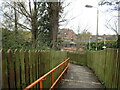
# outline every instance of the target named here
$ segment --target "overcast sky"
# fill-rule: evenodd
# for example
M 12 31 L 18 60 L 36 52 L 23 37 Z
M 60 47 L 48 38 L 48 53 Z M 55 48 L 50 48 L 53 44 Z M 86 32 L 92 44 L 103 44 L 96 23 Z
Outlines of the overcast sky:
M 80 33 L 86 26 L 88 27 L 88 31 L 95 35 L 96 33 L 97 13 L 97 9 L 95 8 L 86 8 L 85 5 L 91 5 L 95 7 L 97 7 L 98 3 L 100 1 L 96 0 L 67 0 L 66 4 L 67 3 L 71 2 L 71 4 L 67 7 L 65 8 L 65 12 L 68 11 L 69 11 L 69 12 L 66 17 L 68 19 L 69 19 L 69 21 L 67 25 L 63 23 L 61 27 L 59 28 L 69 28 L 73 29 L 77 34 L 78 28 L 79 25 L 80 29 Z M 99 9 L 99 23 L 98 21 L 99 25 L 98 25 L 99 27 L 98 32 L 100 35 L 107 34 L 116 34 L 111 30 L 109 30 L 105 27 L 106 19 L 108 20 L 112 17 L 114 16 L 112 15 L 117 15 L 118 13 L 119 12 L 115 12 L 109 13 L 105 11 L 110 7 L 106 5 L 107 6 L 100 6 L 98 7 Z M 71 18 L 73 18 L 75 19 L 70 20 Z M 73 17 L 77 17 L 75 18 Z
M 95 35 L 96 35 L 97 17 L 97 9 L 95 8 L 86 8 L 85 5 L 91 5 L 95 7 L 97 7 L 99 1 L 101 0 L 63 0 L 65 1 L 65 5 L 66 4 L 70 3 L 70 5 L 65 8 L 63 16 L 64 16 L 66 12 L 68 12 L 65 18 L 68 19 L 67 23 L 61 23 L 63 24 L 59 27 L 62 28 L 67 28 L 71 29 L 75 32 L 77 33 L 78 29 L 78 25 L 79 27 L 79 33 L 83 31 L 83 28 L 84 30 L 86 26 L 88 30 L 88 31 Z M 106 19 L 108 20 L 112 18 L 110 17 L 113 17 L 113 15 L 117 15 L 118 13 L 119 12 L 115 12 L 109 13 L 105 11 L 109 8 L 111 7 L 108 6 L 100 6 L 98 7 L 99 9 L 99 23 L 98 21 L 99 25 L 98 23 L 99 28 L 98 31 L 99 35 L 108 34 L 114 34 L 116 33 L 111 30 L 109 30 L 105 27 Z M 1 2 L 0 1 L 0 6 L 1 6 Z M 1 1 L 5 1 L 4 0 L 0 0 Z

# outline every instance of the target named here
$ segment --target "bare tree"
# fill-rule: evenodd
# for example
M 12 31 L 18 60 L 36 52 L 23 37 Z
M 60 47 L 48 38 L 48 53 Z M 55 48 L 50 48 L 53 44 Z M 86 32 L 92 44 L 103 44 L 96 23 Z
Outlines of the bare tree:
M 77 32 L 78 30 L 77 38 L 77 42 L 76 40 L 77 45 L 77 49 L 76 50 L 80 49 L 81 47 L 82 49 L 86 41 L 88 41 L 90 36 L 91 36 L 91 33 L 87 31 L 91 28 L 87 25 L 84 27 L 82 27 L 78 26 Z M 81 30 L 81 34 L 80 32 Z
M 99 5 L 106 5 L 113 6 L 107 10 L 111 12 L 116 11 L 120 11 L 120 0 L 101 0 L 99 3 Z M 117 44 L 118 48 L 120 48 L 120 34 L 118 34 L 119 29 L 118 31 L 119 27 L 118 29 L 118 21 L 114 21 L 113 24 L 114 25 L 112 25 L 108 23 L 108 25 L 106 27 L 116 32 L 116 33 L 118 37 Z M 120 17 L 118 13 L 117 18 L 118 18 Z M 108 22 L 111 21 L 110 19 Z M 113 28 L 113 26 L 114 26 L 114 27 Z M 117 19 L 117 20 L 118 20 L 118 19 Z
M 118 19 L 116 17 L 115 20 L 113 16 L 110 20 L 106 20 L 106 22 L 105 26 L 109 29 L 115 32 L 117 36 L 118 34 L 119 36 L 118 32 Z
M 32 0 L 30 0 L 26 2 L 21 2 L 18 0 L 16 0 L 18 1 L 13 3 L 9 2 L 7 2 L 5 3 L 11 7 L 9 8 L 11 8 L 14 10 L 14 14 L 15 18 L 10 17 L 9 14 L 6 14 L 4 13 L 7 18 L 13 22 L 15 22 L 14 27 L 15 25 L 15 29 L 16 31 L 18 26 L 25 29 L 30 30 L 32 34 L 32 44 L 34 48 L 36 47 L 38 40 L 41 40 L 37 38 L 39 38 L 38 32 L 40 32 L 38 28 L 41 27 L 46 27 L 48 30 L 48 28 L 50 29 L 46 32 L 50 32 L 46 34 L 49 34 L 49 41 L 51 42 L 50 45 L 52 48 L 56 48 L 57 42 L 57 36 L 59 24 L 59 20 L 61 16 L 60 13 L 62 13 L 62 7 L 61 2 L 43 2 L 45 3 L 44 8 L 45 6 L 45 10 L 43 7 L 44 12 L 45 11 L 47 12 L 45 13 L 46 12 L 42 13 L 40 11 L 41 6 L 42 8 L 42 2 L 36 2 L 36 0 L 30 1 Z M 22 21 L 21 23 L 19 19 L 18 21 L 18 18 L 16 14 L 20 14 L 22 17 Z M 45 23 L 39 23 L 40 20 L 42 16 L 46 16 L 42 18 L 43 20 L 41 21 Z M 23 22 L 27 22 L 29 24 L 27 24 Z M 66 20 L 63 20 L 60 22 L 64 21 Z M 45 20 L 46 22 L 43 21 Z M 44 29 L 43 32 L 44 34 Z M 58 1 L 60 0 L 56 0 Z
M 38 26 L 37 25 L 37 18 L 39 17 L 37 17 L 39 5 L 38 5 L 36 1 L 35 3 L 35 0 L 33 0 L 33 2 L 31 2 L 31 0 L 29 0 L 29 2 L 28 3 L 24 2 L 20 2 L 19 0 L 15 2 L 5 2 L 6 4 L 7 5 L 14 10 L 14 17 L 16 18 L 12 18 L 10 15 L 3 11 L 5 16 L 8 18 L 6 19 L 8 19 L 15 23 L 14 27 L 15 25 L 15 31 L 17 31 L 18 27 L 19 24 L 19 28 L 20 27 L 24 29 L 30 30 L 32 34 L 32 39 L 33 47 L 36 47 L 37 33 L 36 34 Z M 22 22 L 18 21 L 17 13 L 21 15 L 23 18 L 20 20 L 24 20 L 25 21 L 23 22 Z M 24 22 L 30 22 L 29 23 L 29 25 L 25 24 Z M 27 8 L 28 6 L 28 10 Z

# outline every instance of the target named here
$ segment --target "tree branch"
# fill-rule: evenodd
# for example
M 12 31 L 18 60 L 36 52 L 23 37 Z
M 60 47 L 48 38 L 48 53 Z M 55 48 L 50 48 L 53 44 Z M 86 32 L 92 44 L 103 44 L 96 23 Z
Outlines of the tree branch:
M 23 15 L 28 19 L 26 20 L 32 21 L 28 18 L 31 18 L 25 14 L 26 13 L 21 12 L 12 5 L 7 2 L 6 3 L 8 4 L 13 8 L 19 13 L 22 15 Z
M 29 0 L 29 9 L 31 16 L 32 14 L 31 5 L 31 1 Z
M 22 28 L 27 29 L 31 31 L 33 29 L 31 29 L 24 25 L 20 23 L 17 24 L 20 25 Z
M 27 14 L 30 18 L 31 16 L 28 12 L 24 6 L 21 2 L 19 2 L 17 3 L 21 5 L 21 6 Z
M 22 27 L 24 27 L 24 29 L 27 29 L 31 31 L 33 29 L 31 29 L 24 25 L 18 22 L 16 23 Z M 14 21 L 14 19 L 8 15 L 6 13 L 5 15 L 7 17 L 9 17 L 7 18 L 11 20 Z

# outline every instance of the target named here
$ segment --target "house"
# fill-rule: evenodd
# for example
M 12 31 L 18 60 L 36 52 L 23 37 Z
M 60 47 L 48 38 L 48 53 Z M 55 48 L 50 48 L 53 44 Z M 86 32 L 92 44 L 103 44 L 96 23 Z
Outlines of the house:
M 99 35 L 98 38 L 99 41 L 103 41 L 104 39 L 107 40 L 117 40 L 117 35 Z M 96 41 L 96 35 L 92 35 L 91 37 L 91 41 Z
M 73 41 L 77 40 L 77 36 L 74 32 L 73 30 L 65 28 L 61 29 L 59 29 L 58 36 L 58 40 L 62 41 L 61 42 L 59 46 L 62 48 L 63 47 L 76 47 L 76 43 Z
M 76 35 L 72 29 L 62 28 L 64 29 L 59 29 L 58 35 L 58 39 L 59 38 L 62 40 L 66 40 L 70 41 L 73 40 L 71 41 L 77 40 L 77 36 Z

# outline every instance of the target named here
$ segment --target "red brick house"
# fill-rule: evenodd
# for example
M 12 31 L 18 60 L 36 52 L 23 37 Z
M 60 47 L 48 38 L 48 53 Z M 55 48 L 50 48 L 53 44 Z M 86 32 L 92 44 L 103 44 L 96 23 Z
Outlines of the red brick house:
M 62 40 L 76 40 L 77 38 L 77 37 L 73 30 L 64 28 L 65 29 L 60 29 L 58 33 L 58 38 L 60 38 Z

